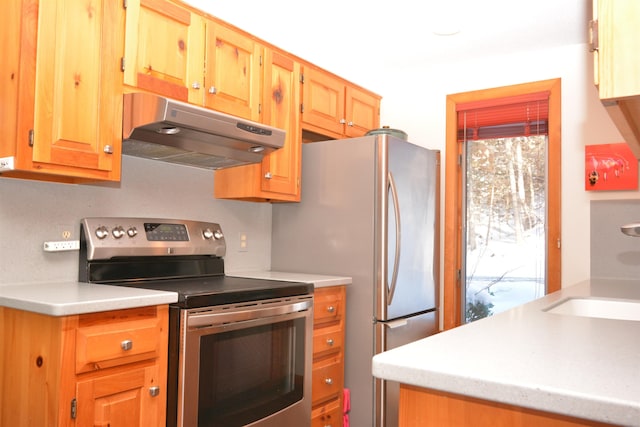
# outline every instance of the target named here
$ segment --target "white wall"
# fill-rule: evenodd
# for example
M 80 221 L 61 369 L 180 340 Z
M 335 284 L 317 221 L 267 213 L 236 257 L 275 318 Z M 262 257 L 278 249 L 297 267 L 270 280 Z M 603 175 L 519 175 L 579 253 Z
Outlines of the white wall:
M 95 185 L 73 185 L 0 178 L 0 285 L 48 281 L 76 281 L 78 273 L 78 252 L 43 252 L 43 242 L 61 240 L 63 230 L 71 231 L 73 240 L 79 239 L 80 218 L 94 216 L 127 216 L 192 219 L 219 223 L 226 237 L 227 249 L 225 264 L 227 271 L 242 269 L 268 269 L 270 262 L 271 230 L 271 206 L 267 204 L 219 200 L 213 199 L 213 171 L 124 156 L 121 182 Z M 239 252 L 239 232 L 246 232 L 250 249 L 246 252 Z

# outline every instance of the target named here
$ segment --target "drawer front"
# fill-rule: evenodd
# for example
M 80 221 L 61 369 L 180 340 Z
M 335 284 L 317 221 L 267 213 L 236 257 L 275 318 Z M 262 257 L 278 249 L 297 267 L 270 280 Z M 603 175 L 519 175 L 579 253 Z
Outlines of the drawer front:
M 322 328 L 314 331 L 313 344 L 313 350 L 314 354 L 321 354 L 327 352 L 337 352 L 341 350 L 343 346 L 343 334 L 342 330 L 334 328 Z
M 86 372 L 158 357 L 160 353 L 159 338 L 161 331 L 160 319 L 156 318 L 148 319 L 79 327 L 76 333 L 76 373 Z
M 337 321 L 341 319 L 344 307 L 343 293 L 332 289 L 330 290 L 323 289 L 315 291 L 314 302 L 314 324 L 318 324 L 323 323 Z
M 312 402 L 320 402 L 334 395 L 339 395 L 342 393 L 343 383 L 343 365 L 338 361 L 334 361 L 336 362 L 325 365 L 314 365 L 312 376 Z
M 343 419 L 342 408 L 340 404 L 340 400 L 335 400 L 319 408 L 313 410 L 312 413 L 311 427 L 343 427 Z

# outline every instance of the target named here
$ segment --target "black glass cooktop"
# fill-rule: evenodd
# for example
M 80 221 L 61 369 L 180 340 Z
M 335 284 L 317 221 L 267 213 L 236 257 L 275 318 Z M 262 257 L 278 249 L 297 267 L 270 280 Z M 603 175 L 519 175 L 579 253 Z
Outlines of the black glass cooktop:
M 246 302 L 266 299 L 313 294 L 313 284 L 298 282 L 286 282 L 280 281 L 221 276 L 216 276 L 182 279 L 163 279 L 147 281 L 131 281 L 120 283 L 107 283 L 114 285 L 177 292 L 179 296 L 178 302 L 172 305 L 184 308 L 195 308 L 234 303 Z

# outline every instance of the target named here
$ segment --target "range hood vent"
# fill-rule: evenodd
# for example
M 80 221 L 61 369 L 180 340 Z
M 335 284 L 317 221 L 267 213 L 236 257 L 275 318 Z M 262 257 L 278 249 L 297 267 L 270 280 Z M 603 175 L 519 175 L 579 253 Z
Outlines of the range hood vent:
M 215 111 L 151 94 L 143 93 L 129 93 L 124 95 L 123 134 L 123 154 L 208 169 L 218 169 L 246 164 L 261 162 L 263 156 L 283 146 L 286 134 L 284 130 L 253 122 Z

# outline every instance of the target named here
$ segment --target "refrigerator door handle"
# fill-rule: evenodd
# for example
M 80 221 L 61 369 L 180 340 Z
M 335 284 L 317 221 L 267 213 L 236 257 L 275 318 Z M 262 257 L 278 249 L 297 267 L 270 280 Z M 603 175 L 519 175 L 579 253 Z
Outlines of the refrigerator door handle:
M 393 321 L 385 322 L 385 326 L 386 326 L 390 329 L 394 329 L 399 327 L 403 327 L 407 325 L 409 320 L 405 319 L 398 319 Z
M 390 172 L 388 173 L 389 191 L 393 200 L 395 220 L 395 250 L 394 263 L 392 277 L 387 296 L 387 305 L 391 305 L 396 287 L 397 281 L 401 242 L 401 233 L 400 216 L 397 191 L 393 176 Z

